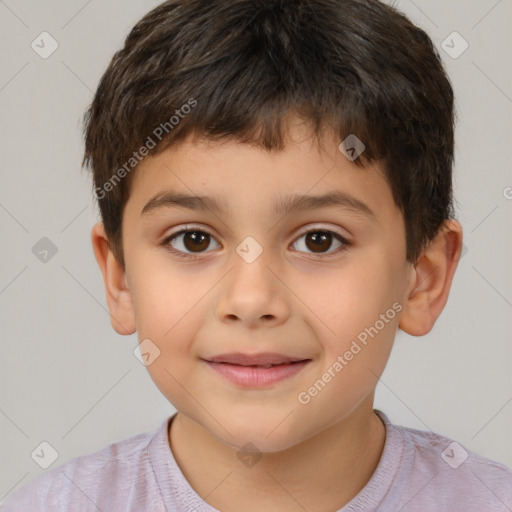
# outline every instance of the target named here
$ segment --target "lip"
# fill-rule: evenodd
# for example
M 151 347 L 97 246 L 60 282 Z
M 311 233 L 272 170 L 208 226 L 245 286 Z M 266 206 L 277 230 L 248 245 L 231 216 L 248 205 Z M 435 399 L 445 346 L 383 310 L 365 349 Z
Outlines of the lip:
M 269 386 L 280 381 L 290 378 L 300 372 L 311 360 L 274 353 L 263 353 L 250 355 L 239 353 L 234 353 L 230 354 L 225 354 L 202 360 L 218 374 L 232 383 L 245 388 L 259 388 Z
M 275 365 L 302 361 L 307 358 L 293 357 L 277 353 L 266 352 L 264 353 L 253 354 L 235 353 L 231 353 L 223 354 L 207 358 L 207 362 L 220 363 L 226 363 L 244 366 L 265 366 L 270 364 Z

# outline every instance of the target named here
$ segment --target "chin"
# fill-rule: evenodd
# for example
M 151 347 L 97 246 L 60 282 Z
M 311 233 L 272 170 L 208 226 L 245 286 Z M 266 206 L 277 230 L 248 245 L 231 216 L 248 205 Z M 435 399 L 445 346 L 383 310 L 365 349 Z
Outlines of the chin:
M 280 420 L 276 420 L 276 418 L 249 418 L 241 415 L 237 418 L 232 418 L 223 420 L 223 425 L 225 430 L 216 424 L 210 426 L 216 429 L 213 431 L 209 429 L 219 440 L 237 451 L 251 451 L 253 446 L 261 453 L 276 453 L 291 448 L 300 442 L 299 433 L 292 423 L 287 423 L 286 420 L 280 424 Z

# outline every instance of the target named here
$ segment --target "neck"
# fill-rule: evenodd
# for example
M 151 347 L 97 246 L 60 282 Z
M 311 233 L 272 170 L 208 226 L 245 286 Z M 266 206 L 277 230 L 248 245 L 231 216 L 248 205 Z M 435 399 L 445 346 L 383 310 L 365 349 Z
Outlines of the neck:
M 177 463 L 187 480 L 198 495 L 213 507 L 226 512 L 243 510 L 254 511 L 310 510 L 331 512 L 342 507 L 361 491 L 373 474 L 381 457 L 385 439 L 385 426 L 372 409 L 373 395 L 347 417 L 311 438 L 286 450 L 273 453 L 264 453 L 256 463 L 245 465 L 237 458 L 237 450 L 224 444 L 199 424 L 179 412 L 170 425 L 169 440 L 170 446 Z

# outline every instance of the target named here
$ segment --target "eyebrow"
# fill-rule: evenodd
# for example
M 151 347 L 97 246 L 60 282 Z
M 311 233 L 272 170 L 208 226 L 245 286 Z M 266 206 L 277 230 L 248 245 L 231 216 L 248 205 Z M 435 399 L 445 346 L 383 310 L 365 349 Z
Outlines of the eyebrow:
M 376 221 L 376 215 L 364 202 L 346 193 L 339 191 L 334 191 L 320 195 L 291 195 L 279 197 L 272 212 L 276 215 L 285 215 L 299 211 L 309 211 L 317 209 L 336 206 L 358 213 L 362 214 Z M 229 215 L 229 209 L 228 202 L 223 198 L 212 196 L 186 194 L 182 193 L 166 192 L 154 196 L 142 209 L 141 216 L 157 210 L 171 208 L 182 208 L 201 211 L 210 211 L 227 216 Z

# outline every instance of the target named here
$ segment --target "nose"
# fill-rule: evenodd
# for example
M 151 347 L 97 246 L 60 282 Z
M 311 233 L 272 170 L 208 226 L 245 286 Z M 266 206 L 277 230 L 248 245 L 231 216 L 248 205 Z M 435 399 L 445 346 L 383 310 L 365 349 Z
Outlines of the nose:
M 290 314 L 290 296 L 285 285 L 278 276 L 279 268 L 273 268 L 272 262 L 263 253 L 250 263 L 235 252 L 233 256 L 233 266 L 221 284 L 219 297 L 216 310 L 218 318 L 222 323 L 238 323 L 250 329 L 255 329 L 263 327 L 274 327 L 286 322 Z

